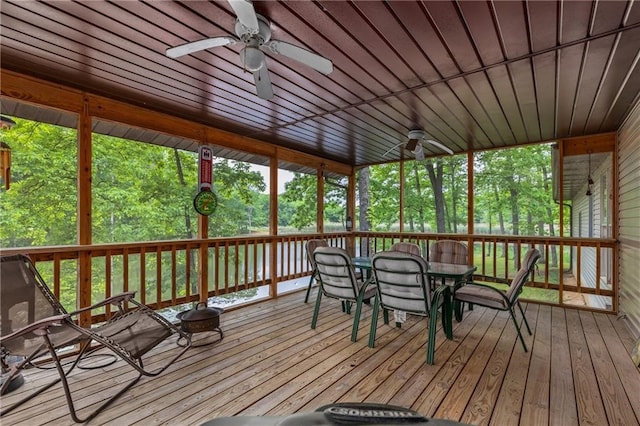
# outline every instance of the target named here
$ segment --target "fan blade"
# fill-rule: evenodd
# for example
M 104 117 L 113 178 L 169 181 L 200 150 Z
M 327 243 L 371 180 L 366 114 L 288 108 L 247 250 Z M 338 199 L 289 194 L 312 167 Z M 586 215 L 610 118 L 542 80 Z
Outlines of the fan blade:
M 268 100 L 272 98 L 274 94 L 272 89 L 272 85 L 269 77 L 269 73 L 265 64 L 257 71 L 253 73 L 256 87 L 257 96 L 263 99 Z
M 397 144 L 387 150 L 383 155 L 383 157 L 385 157 L 392 151 L 398 147 L 404 144 L 404 142 Z
M 410 139 L 405 147 L 406 150 L 413 152 L 418 144 L 418 139 Z
M 166 50 L 166 57 L 175 58 L 200 51 L 216 47 L 232 45 L 240 41 L 232 37 L 223 36 L 219 37 L 210 38 L 188 43 L 173 47 Z
M 385 157 L 392 151 L 401 145 L 405 143 L 403 142 L 401 142 L 396 144 L 387 150 L 386 149 L 385 153 L 381 155 L 384 157 Z
M 437 141 L 433 140 L 425 140 L 425 142 L 433 145 L 440 148 L 441 149 L 451 155 L 455 154 L 454 153 L 451 149 Z
M 425 159 L 424 153 L 423 149 L 422 144 L 418 144 L 416 148 L 413 152 L 415 156 L 416 160 L 421 161 Z
M 269 48 L 273 53 L 282 55 L 297 61 L 310 67 L 324 74 L 330 74 L 333 70 L 333 65 L 330 60 L 310 51 L 295 45 L 281 41 L 276 40 L 272 40 L 262 45 Z
M 240 23 L 247 29 L 250 34 L 259 34 L 259 26 L 258 21 L 255 10 L 251 1 L 249 0 L 228 0 L 231 7 L 234 11 Z

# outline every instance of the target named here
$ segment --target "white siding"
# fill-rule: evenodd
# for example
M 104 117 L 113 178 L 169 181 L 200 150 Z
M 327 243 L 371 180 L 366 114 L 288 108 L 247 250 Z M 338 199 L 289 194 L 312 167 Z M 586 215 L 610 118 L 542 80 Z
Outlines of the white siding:
M 620 311 L 626 314 L 628 319 L 627 323 L 635 337 L 640 337 L 640 102 L 639 102 L 618 132 L 619 150 L 618 165 L 619 203 L 618 207 L 619 217 L 618 226 L 619 244 L 619 274 L 620 296 Z
M 610 158 L 601 164 L 597 169 L 591 172 L 594 182 L 591 196 L 586 196 L 587 186 L 586 181 L 584 186 L 572 201 L 572 221 L 573 225 L 572 236 L 584 238 L 598 238 L 603 237 L 602 232 L 601 208 L 602 204 L 601 196 L 603 192 L 601 186 L 603 176 L 605 176 L 607 185 L 611 185 L 612 162 Z M 592 247 L 582 247 L 580 259 L 580 285 L 584 287 L 595 288 L 597 283 L 596 274 L 596 249 Z M 603 309 L 611 309 L 611 298 L 594 295 L 585 295 L 588 306 Z M 572 270 L 575 277 L 577 274 L 577 249 L 574 248 Z M 605 277 L 600 278 L 601 284 L 606 281 Z M 601 273 L 606 273 L 602 269 Z

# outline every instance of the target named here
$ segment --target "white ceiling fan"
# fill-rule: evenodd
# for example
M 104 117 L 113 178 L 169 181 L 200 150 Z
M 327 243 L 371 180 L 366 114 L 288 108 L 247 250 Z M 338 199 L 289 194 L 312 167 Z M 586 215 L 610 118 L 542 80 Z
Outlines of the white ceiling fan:
M 261 98 L 267 100 L 273 98 L 273 92 L 268 70 L 265 61 L 265 55 L 261 49 L 266 48 L 276 54 L 280 54 L 310 67 L 324 74 L 330 74 L 333 70 L 333 65 L 330 60 L 303 48 L 289 43 L 277 40 L 271 40 L 270 22 L 264 17 L 256 13 L 251 0 L 227 0 L 237 16 L 235 31 L 238 37 L 224 36 L 209 38 L 173 47 L 166 50 L 166 55 L 171 58 L 177 58 L 181 56 L 216 47 L 229 46 L 244 42 L 245 46 L 240 52 L 240 58 L 244 69 L 253 73 L 255 82 L 257 95 Z
M 451 155 L 454 154 L 452 150 L 438 141 L 426 138 L 426 131 L 419 129 L 416 129 L 409 131 L 408 136 L 409 139 L 407 143 L 403 142 L 397 144 L 385 152 L 383 155 L 384 158 L 390 152 L 399 146 L 405 145 L 405 149 L 411 152 L 415 155 L 416 160 L 424 160 L 425 156 L 424 157 L 423 143 L 427 143 L 435 146 Z

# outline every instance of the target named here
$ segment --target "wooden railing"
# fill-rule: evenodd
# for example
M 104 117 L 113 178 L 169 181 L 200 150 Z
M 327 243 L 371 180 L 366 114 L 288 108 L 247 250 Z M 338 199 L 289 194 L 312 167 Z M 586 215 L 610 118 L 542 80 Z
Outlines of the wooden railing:
M 473 262 L 478 268 L 474 279 L 499 283 L 508 283 L 517 270 L 525 251 L 534 246 L 541 250 L 543 258 L 532 282 L 527 287 L 544 289 L 557 294 L 557 300 L 548 303 L 565 304 L 565 295 L 571 293 L 585 296 L 598 296 L 610 301 L 603 309 L 617 312 L 618 286 L 616 280 L 617 246 L 615 240 L 454 234 L 357 233 L 287 235 L 279 236 L 257 235 L 239 237 L 181 241 L 170 241 L 55 247 L 27 248 L 3 250 L 3 254 L 22 253 L 30 256 L 53 291 L 69 311 L 79 307 L 78 293 L 90 294 L 92 303 L 121 291 L 136 291 L 138 300 L 156 309 L 202 300 L 210 297 L 268 286 L 270 297 L 277 297 L 277 283 L 309 275 L 311 271 L 304 248 L 307 240 L 315 238 L 327 238 L 331 245 L 353 250 L 354 254 L 365 255 L 389 248 L 396 241 L 411 241 L 420 244 L 426 257 L 433 241 L 444 239 L 460 240 L 473 247 Z M 80 257 L 90 256 L 90 288 L 80 288 Z M 90 322 L 102 321 L 110 312 L 109 308 L 91 317 Z M 200 253 L 207 253 L 207 266 L 200 265 Z M 611 277 L 611 279 L 592 279 L 588 277 Z M 602 259 L 612 259 L 610 267 Z
M 500 283 L 509 283 L 517 271 L 526 250 L 531 247 L 539 248 L 543 256 L 531 281 L 527 284 L 527 288 L 550 290 L 544 300 L 534 298 L 530 300 L 545 301 L 561 305 L 581 305 L 575 301 L 581 298 L 586 301 L 584 306 L 596 306 L 607 311 L 617 312 L 618 291 L 617 274 L 617 241 L 609 239 L 594 239 L 526 236 L 447 234 L 357 233 L 356 249 L 360 255 L 366 255 L 389 248 L 393 243 L 400 241 L 415 242 L 422 247 L 423 255 L 428 258 L 430 245 L 435 241 L 447 239 L 461 241 L 473 248 L 473 256 L 470 262 L 479 268 L 473 278 L 477 280 Z M 584 297 L 600 297 L 599 303 L 588 303 Z M 555 295 L 556 301 L 548 300 Z M 526 290 L 523 299 L 528 299 Z
M 91 302 L 95 302 L 122 291 L 136 291 L 136 298 L 154 309 L 160 309 L 268 285 L 272 296 L 277 295 L 277 282 L 307 276 L 311 273 L 305 250 L 305 241 L 314 238 L 324 238 L 329 240 L 331 245 L 345 247 L 348 234 L 307 234 L 279 236 L 255 235 L 245 237 L 221 238 L 183 241 L 167 241 L 76 246 L 26 248 L 3 250 L 2 255 L 21 253 L 29 256 L 48 285 L 67 310 L 71 311 L 79 308 L 79 294 L 83 292 L 91 294 Z M 90 289 L 80 288 L 80 257 L 87 254 L 91 257 Z M 88 321 L 93 323 L 103 321 L 111 312 L 108 306 L 105 311 L 99 312 Z M 202 268 L 199 255 L 202 251 L 207 255 L 207 268 Z M 276 253 L 275 274 L 271 272 L 271 252 Z

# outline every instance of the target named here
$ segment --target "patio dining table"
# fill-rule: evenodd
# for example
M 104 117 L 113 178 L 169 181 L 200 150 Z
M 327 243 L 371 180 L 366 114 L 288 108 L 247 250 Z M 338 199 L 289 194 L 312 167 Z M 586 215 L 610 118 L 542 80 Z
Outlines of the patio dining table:
M 462 317 L 462 306 L 453 304 L 454 296 L 456 290 L 468 282 L 472 280 L 473 273 L 477 270 L 477 266 L 434 262 L 428 262 L 428 273 L 434 284 L 435 285 L 437 279 L 440 279 L 442 283 L 451 286 L 450 301 L 454 307 L 455 317 L 458 322 Z M 353 257 L 352 262 L 353 266 L 364 271 L 368 279 L 371 277 L 372 267 L 371 257 Z

